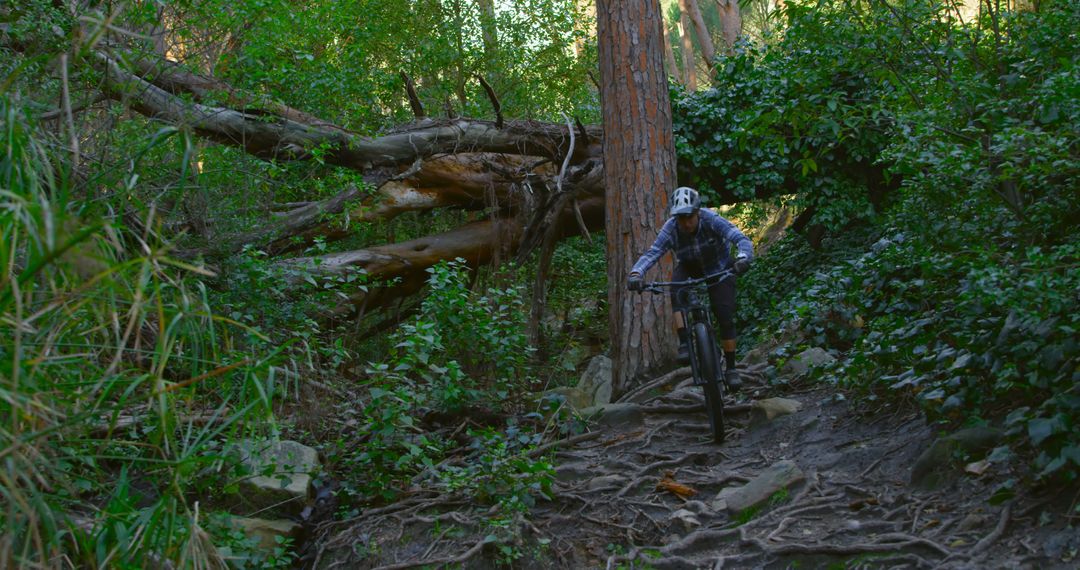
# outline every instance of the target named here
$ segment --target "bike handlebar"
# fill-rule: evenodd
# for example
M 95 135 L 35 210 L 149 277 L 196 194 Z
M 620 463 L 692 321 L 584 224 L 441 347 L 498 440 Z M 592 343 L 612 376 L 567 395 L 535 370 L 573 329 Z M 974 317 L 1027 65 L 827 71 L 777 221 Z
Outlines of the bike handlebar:
M 691 278 L 683 281 L 655 282 L 645 283 L 640 292 L 645 292 L 662 293 L 666 289 L 672 289 L 677 287 L 690 286 L 711 282 L 718 283 L 734 276 L 734 271 L 729 269 L 699 278 Z

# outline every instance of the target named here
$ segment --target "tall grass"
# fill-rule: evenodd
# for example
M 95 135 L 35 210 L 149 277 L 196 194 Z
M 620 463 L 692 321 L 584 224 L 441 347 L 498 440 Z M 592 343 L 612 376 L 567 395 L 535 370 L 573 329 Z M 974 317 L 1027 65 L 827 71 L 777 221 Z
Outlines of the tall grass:
M 257 334 L 212 313 L 202 281 L 210 272 L 168 257 L 168 246 L 156 233 L 152 206 L 140 214 L 143 229 L 128 228 L 100 201 L 85 200 L 96 190 L 71 184 L 68 156 L 50 150 L 47 134 L 34 128 L 10 95 L 0 92 L 0 445 L 0 568 L 25 567 L 221 567 L 224 563 L 200 523 L 199 500 L 214 493 L 229 475 L 230 464 L 223 452 L 229 441 L 272 426 L 271 405 L 276 383 L 270 364 L 277 354 L 262 348 L 263 354 L 246 353 L 244 347 L 259 346 Z

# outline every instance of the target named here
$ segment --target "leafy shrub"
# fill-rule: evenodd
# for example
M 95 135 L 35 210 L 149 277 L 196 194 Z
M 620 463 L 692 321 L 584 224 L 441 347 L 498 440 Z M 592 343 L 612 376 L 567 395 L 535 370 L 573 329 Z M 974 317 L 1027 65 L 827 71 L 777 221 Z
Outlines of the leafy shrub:
M 503 432 L 487 429 L 470 431 L 473 460 L 464 467 L 448 466 L 439 476 L 450 491 L 464 491 L 482 504 L 498 504 L 504 512 L 523 512 L 533 507 L 537 497 L 551 498 L 551 486 L 554 481 L 554 466 L 542 458 L 533 460 L 527 453 L 542 441 L 542 434 L 522 431 L 517 426 L 511 425 Z
M 881 63 L 882 46 L 896 39 L 896 22 L 888 15 L 853 7 L 850 3 L 817 2 L 807 3 L 787 2 L 783 11 L 790 24 L 783 36 L 768 44 L 741 44 L 733 55 L 719 59 L 714 88 L 690 94 L 675 87 L 672 97 L 676 149 L 679 156 L 680 183 L 700 187 L 714 204 L 776 194 L 797 194 L 795 201 L 800 208 L 814 207 L 813 222 L 836 230 L 851 222 L 873 218 L 873 204 L 890 184 L 885 170 L 875 162 L 888 141 L 892 118 L 881 102 L 894 87 L 885 78 L 891 71 Z
M 944 421 L 1005 423 L 1014 437 L 1011 444 L 1030 453 L 1039 477 L 1075 478 L 1080 472 L 1080 428 L 1077 424 L 1078 283 L 1076 222 L 1080 206 L 1080 104 L 1075 41 L 1080 15 L 1070 2 L 1053 2 L 1025 12 L 983 10 L 980 20 L 961 24 L 940 4 L 918 2 L 856 4 L 826 1 L 785 4 L 789 27 L 774 45 L 749 47 L 724 61 L 719 89 L 676 98 L 685 114 L 680 151 L 693 169 L 710 168 L 724 180 L 703 178 L 720 192 L 749 198 L 756 190 L 790 187 L 806 195 L 799 203 L 817 208 L 815 220 L 845 231 L 816 252 L 790 237 L 756 265 L 741 290 L 739 322 L 758 337 L 797 326 L 804 342 L 847 353 L 828 377 L 873 396 L 917 400 L 933 418 Z M 882 217 L 864 216 L 859 194 L 875 180 L 842 175 L 870 164 L 881 170 L 892 208 Z M 862 218 L 877 224 L 856 232 L 845 222 Z
M 430 270 L 429 291 L 416 318 L 404 324 L 391 336 L 394 346 L 384 361 L 368 365 L 369 401 L 361 405 L 350 420 L 358 427 L 328 452 L 343 472 L 363 477 L 349 477 L 344 491 L 355 500 L 391 499 L 410 485 L 412 478 L 425 469 L 432 470 L 442 459 L 448 444 L 436 435 L 419 429 L 422 419 L 430 412 L 460 413 L 470 407 L 489 406 L 494 401 L 511 408 L 527 377 L 529 350 L 524 333 L 522 301 L 518 287 L 490 288 L 480 294 L 469 289 L 469 271 L 461 260 L 434 266 Z M 494 431 L 484 432 L 494 447 L 475 458 L 478 463 L 468 466 L 475 482 L 494 477 L 492 485 L 454 486 L 482 501 L 504 494 L 521 498 L 525 490 L 513 485 L 504 489 L 502 485 L 512 482 L 505 473 L 534 469 L 534 462 L 522 461 L 517 450 L 539 438 L 526 435 L 511 426 L 504 435 Z M 501 451 L 495 441 L 510 438 Z
M 1004 206 L 1022 224 L 1012 229 L 1035 240 L 1055 240 L 1073 233 L 1080 200 L 1080 159 L 1076 133 L 1080 131 L 1080 77 L 1074 48 L 1080 15 L 1070 2 L 1049 2 L 1037 11 L 1000 12 L 984 11 L 985 20 L 965 26 L 949 27 L 936 36 L 924 38 L 933 66 L 919 76 L 910 101 L 895 107 L 899 127 L 881 158 L 893 162 L 893 171 L 905 177 L 909 195 L 917 195 L 922 211 L 952 211 L 970 220 L 994 222 L 989 216 L 976 217 L 976 210 L 991 204 Z
M 470 290 L 469 271 L 464 260 L 459 259 L 446 263 L 441 263 L 429 269 L 429 293 L 422 305 L 422 319 L 435 323 L 445 348 L 445 359 L 460 362 L 470 375 L 490 377 L 501 398 L 506 398 L 508 390 L 521 385 L 529 373 L 528 365 L 531 351 L 524 328 L 526 312 L 520 287 L 489 288 L 480 295 Z
M 1061 470 L 1080 471 L 1077 454 L 1080 433 L 1072 418 L 1077 416 L 1080 399 L 1075 393 L 1080 345 L 1075 334 L 1080 326 L 1079 273 L 1074 270 L 1080 243 L 1076 240 L 1050 248 L 1000 248 L 988 244 L 983 251 L 950 252 L 919 234 L 894 233 L 863 255 L 813 277 L 806 288 L 784 305 L 785 314 L 811 335 L 811 342 L 848 351 L 846 360 L 829 373 L 831 377 L 847 386 L 890 397 L 914 396 L 934 418 L 969 422 L 1004 421 L 1038 456 L 1034 462 L 1043 477 Z
M 756 260 L 751 272 L 740 278 L 738 304 L 736 318 L 740 343 L 750 346 L 775 336 L 778 328 L 794 314 L 813 315 L 807 304 L 787 306 L 783 302 L 792 297 L 816 299 L 815 276 L 828 271 L 835 265 L 861 253 L 882 231 L 878 226 L 868 225 L 860 228 L 853 228 L 841 234 L 827 237 L 821 249 L 812 249 L 803 236 L 792 233 L 786 236 L 770 249 L 767 255 Z M 814 324 L 801 322 L 804 332 L 811 333 L 812 340 L 823 340 L 829 320 L 822 314 L 822 320 Z M 805 290 L 805 296 L 798 295 Z
M 553 253 L 552 266 L 559 269 L 550 273 L 547 286 L 546 313 L 541 321 L 542 334 L 537 348 L 544 371 L 549 377 L 547 385 L 564 383 L 564 376 L 574 373 L 584 357 L 594 351 L 602 352 L 608 340 L 607 299 L 607 263 L 603 235 L 592 236 L 591 243 L 582 238 L 573 238 L 560 242 Z M 524 275 L 529 282 L 536 278 L 530 270 Z

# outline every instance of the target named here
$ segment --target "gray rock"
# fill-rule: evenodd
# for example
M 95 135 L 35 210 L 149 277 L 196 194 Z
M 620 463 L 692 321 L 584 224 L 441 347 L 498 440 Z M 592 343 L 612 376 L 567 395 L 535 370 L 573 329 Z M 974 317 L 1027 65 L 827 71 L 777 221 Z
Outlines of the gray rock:
M 714 499 L 709 503 L 709 507 L 714 511 L 719 512 L 727 511 L 727 499 L 737 493 L 742 489 L 742 485 L 736 485 L 734 486 L 726 487 L 720 491 Z
M 999 429 L 982 426 L 960 430 L 946 437 L 945 439 L 956 442 L 959 447 L 965 451 L 972 454 L 985 452 L 995 447 L 1000 443 L 1004 436 L 1004 432 Z
M 306 500 L 311 482 L 311 474 L 319 469 L 318 453 L 315 449 L 294 441 L 256 441 L 248 440 L 239 444 L 240 461 L 254 474 L 240 482 L 240 497 L 248 507 L 258 510 L 276 508 L 288 513 L 300 512 Z
M 802 375 L 808 372 L 811 368 L 834 362 L 835 358 L 825 350 L 819 347 L 812 347 L 793 357 L 786 362 L 781 369 L 781 374 L 784 375 L 794 377 Z
M 231 520 L 233 525 L 244 532 L 249 537 L 256 541 L 260 549 L 271 551 L 279 545 L 278 537 L 294 539 L 298 539 L 302 531 L 302 525 L 292 521 L 282 519 L 272 520 L 256 518 L 237 517 L 233 516 Z
M 626 477 L 619 475 L 607 475 L 593 478 L 589 480 L 586 486 L 589 491 L 599 489 L 620 487 L 626 483 Z
M 729 495 L 725 497 L 726 509 L 730 514 L 735 514 L 762 504 L 769 500 L 774 494 L 804 480 L 806 476 L 793 461 L 785 460 L 774 464 Z
M 744 366 L 749 366 L 768 363 L 768 355 L 772 347 L 768 344 L 763 343 L 748 351 L 743 357 L 741 361 Z
M 974 427 L 960 430 L 945 437 L 936 439 L 919 457 L 913 465 L 911 475 L 911 484 L 918 488 L 931 490 L 940 488 L 952 482 L 959 474 L 959 459 L 977 459 L 979 454 L 984 454 L 998 444 L 1004 438 L 1004 431 L 987 427 Z
M 568 407 L 574 410 L 582 410 L 590 405 L 590 396 L 579 389 L 575 387 L 560 387 L 549 390 L 545 392 L 544 397 L 556 396 L 562 399 Z
M 689 500 L 684 503 L 683 508 L 699 515 L 703 514 L 707 514 L 711 512 L 710 507 L 702 501 L 698 500 Z
M 1075 555 L 1076 551 L 1080 550 L 1080 533 L 1074 528 L 1067 528 L 1053 534 L 1044 542 L 1043 549 L 1046 556 L 1055 561 L 1061 560 L 1068 555 L 1070 558 Z
M 688 532 L 693 530 L 701 526 L 701 522 L 693 512 L 686 509 L 680 509 L 671 514 L 670 520 L 681 525 L 684 530 Z
M 582 415 L 604 426 L 635 426 L 644 424 L 644 414 L 638 405 L 630 403 L 614 403 L 601 406 L 594 406 L 581 410 Z
M 591 359 L 577 386 L 587 399 L 589 406 L 598 406 L 610 403 L 612 394 L 612 362 L 610 358 L 604 355 L 597 355 Z
M 957 526 L 957 530 L 961 532 L 965 532 L 981 528 L 987 525 L 990 520 L 988 516 L 974 513 L 971 513 L 964 517 Z
M 750 424 L 754 426 L 769 422 L 779 417 L 796 413 L 802 408 L 802 403 L 796 400 L 777 397 L 755 401 L 752 403 L 753 409 L 750 420 Z

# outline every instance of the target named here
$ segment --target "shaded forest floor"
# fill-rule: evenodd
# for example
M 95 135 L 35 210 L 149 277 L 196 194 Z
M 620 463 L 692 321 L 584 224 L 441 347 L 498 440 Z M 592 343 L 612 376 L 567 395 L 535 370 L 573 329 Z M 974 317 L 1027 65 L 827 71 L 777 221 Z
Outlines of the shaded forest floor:
M 829 385 L 791 383 L 782 389 L 765 387 L 758 369 L 749 368 L 747 389 L 729 401 L 727 442 L 712 444 L 700 393 L 681 373 L 668 374 L 675 386 L 653 391 L 639 403 L 620 406 L 611 416 L 556 448 L 554 496 L 498 530 L 484 526 L 491 509 L 458 503 L 448 497 L 417 495 L 364 513 L 346 523 L 323 523 L 309 547 L 306 564 L 326 568 L 494 567 L 549 568 L 1075 568 L 1080 533 L 1070 527 L 1077 489 L 1029 491 L 1018 485 L 1013 495 L 1001 493 L 1002 483 L 1019 475 L 1017 461 L 993 463 L 950 457 L 939 469 L 940 480 L 934 491 L 919 488 L 910 482 L 916 461 L 938 436 L 917 409 L 892 406 L 861 408 Z M 779 397 L 799 402 L 799 411 L 772 416 L 754 403 Z M 766 493 L 766 499 L 748 507 L 747 490 Z M 506 532 L 515 537 L 507 546 Z

